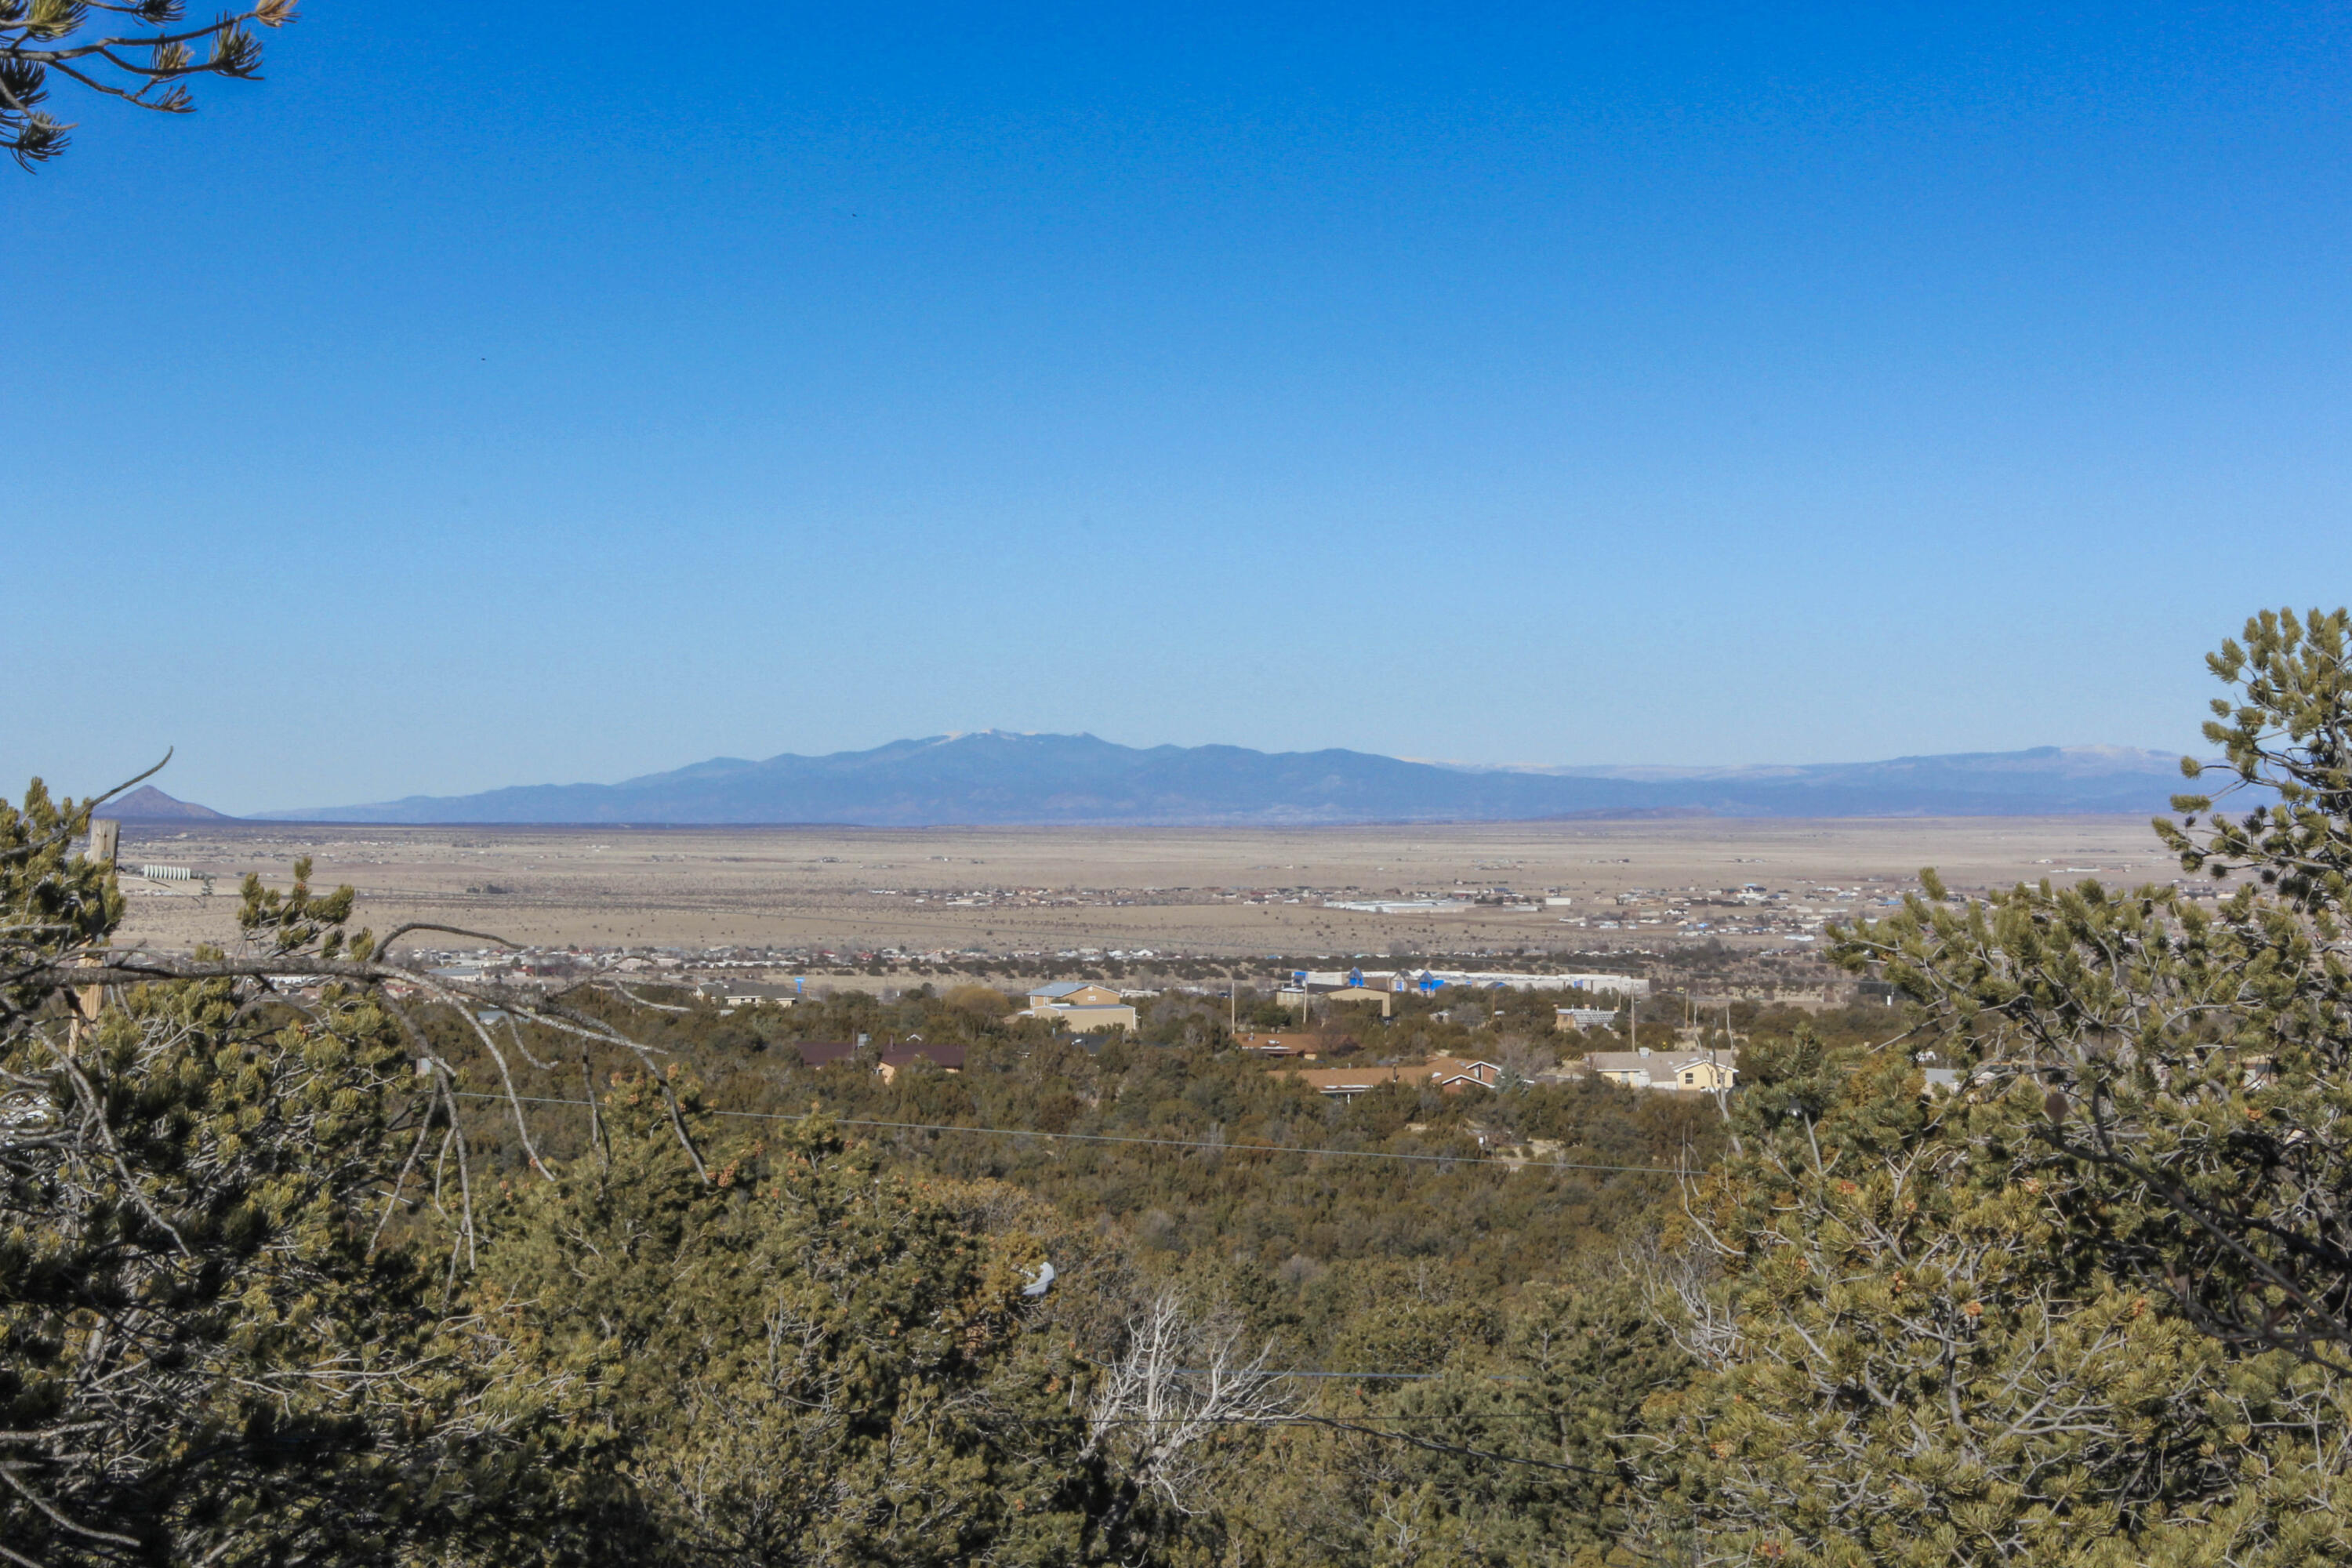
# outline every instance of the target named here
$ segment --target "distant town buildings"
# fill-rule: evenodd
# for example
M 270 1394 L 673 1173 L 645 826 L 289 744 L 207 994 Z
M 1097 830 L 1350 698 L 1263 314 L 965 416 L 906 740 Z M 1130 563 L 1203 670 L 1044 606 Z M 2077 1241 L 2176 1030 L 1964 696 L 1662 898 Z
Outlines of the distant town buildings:
M 1423 968 L 1396 970 L 1292 971 L 1289 989 L 1318 996 L 1339 992 L 1388 993 L 1433 993 L 1447 987 L 1524 990 L 1583 990 L 1593 994 L 1647 997 L 1652 990 L 1646 978 L 1611 973 L 1548 973 Z
M 1368 984 L 1343 984 L 1336 988 L 1318 991 L 1295 984 L 1277 990 L 1276 998 L 1283 1005 L 1304 1016 L 1313 1002 L 1319 1001 L 1328 1004 L 1377 1005 L 1382 1018 L 1392 1017 L 1396 991 L 1386 987 L 1375 988 Z

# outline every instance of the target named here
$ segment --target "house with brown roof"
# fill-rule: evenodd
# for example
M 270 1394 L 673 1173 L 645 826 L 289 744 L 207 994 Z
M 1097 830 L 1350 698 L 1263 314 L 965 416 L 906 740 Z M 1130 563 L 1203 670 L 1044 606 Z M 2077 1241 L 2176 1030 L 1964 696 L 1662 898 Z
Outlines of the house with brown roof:
M 1503 1072 L 1498 1065 L 1481 1060 L 1461 1058 L 1449 1056 L 1430 1057 L 1423 1065 L 1429 1069 L 1429 1076 L 1444 1092 L 1454 1092 L 1465 1087 L 1494 1088 L 1499 1081 Z
M 944 1042 L 934 1045 L 914 1038 L 904 1044 L 886 1048 L 881 1055 L 877 1069 L 886 1083 L 894 1082 L 898 1072 L 919 1061 L 927 1061 L 940 1071 L 951 1074 L 961 1073 L 966 1063 L 966 1047 L 961 1043 Z
M 887 1047 L 880 1053 L 874 1069 L 887 1082 L 894 1081 L 898 1071 L 919 1059 L 928 1061 L 943 1072 L 961 1073 L 966 1063 L 966 1047 L 961 1043 L 944 1042 L 929 1045 L 918 1037 Z M 856 1064 L 859 1045 L 842 1041 L 804 1041 L 793 1043 L 803 1067 L 824 1068 L 839 1063 Z
M 1435 1087 L 1443 1092 L 1455 1093 L 1469 1088 L 1492 1089 L 1499 1080 L 1502 1069 L 1496 1064 L 1440 1055 L 1417 1063 L 1389 1064 L 1330 1068 L 1277 1068 L 1330 1098 L 1352 1099 L 1384 1083 L 1404 1083 L 1418 1087 Z
M 811 1068 L 823 1068 L 836 1062 L 854 1058 L 856 1047 L 853 1043 L 843 1041 L 800 1041 L 793 1044 L 803 1066 Z

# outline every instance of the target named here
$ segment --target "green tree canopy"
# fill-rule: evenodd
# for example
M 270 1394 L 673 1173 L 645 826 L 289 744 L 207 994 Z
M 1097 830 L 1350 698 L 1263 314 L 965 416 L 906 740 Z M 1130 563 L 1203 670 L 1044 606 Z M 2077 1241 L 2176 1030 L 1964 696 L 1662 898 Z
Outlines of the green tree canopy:
M 122 904 L 110 868 L 67 853 L 68 831 L 83 813 L 33 788 L 20 812 L 0 806 L 0 919 L 17 941 L 0 1058 L 0 1553 L 19 1563 L 381 1562 L 509 1550 L 539 1515 L 547 1448 L 563 1444 L 582 1384 L 537 1375 L 517 1354 L 517 1314 L 455 1301 L 428 1223 L 387 1242 L 385 1192 L 399 1189 L 418 1113 L 417 1079 L 397 1022 L 362 992 L 337 992 L 300 1013 L 222 977 L 149 982 L 103 1002 L 59 987 L 39 958 L 88 951 L 110 933 Z M 248 931 L 266 942 L 300 914 L 347 910 L 348 893 L 315 901 L 301 887 L 269 911 L 248 906 Z M 293 954 L 315 962 L 315 940 Z
M 1875 1046 L 1756 1052 L 1738 1110 L 1738 1152 L 1693 1195 L 1688 1258 L 1664 1273 L 1702 1376 L 1652 1402 L 1652 1423 L 1673 1436 L 1657 1452 L 1655 1536 L 1686 1541 L 1696 1560 L 1829 1563 L 2303 1563 L 2352 1555 L 2345 1477 L 2352 1237 L 2346 1230 L 2352 1021 L 2340 922 L 2352 805 L 2343 741 L 2352 724 L 2345 613 L 2261 616 L 2211 663 L 2237 692 L 2207 730 L 2252 806 L 2242 818 L 2214 816 L 2211 797 L 2184 795 L 2157 829 L 2190 871 L 2251 873 L 2248 886 L 2213 909 L 2185 888 L 2021 887 L 1977 902 L 1949 898 L 1932 871 L 1896 916 L 1836 933 L 1840 959 L 1894 980 L 1915 1008 Z M 1927 1053 L 1960 1080 L 1948 1092 L 1929 1085 L 1915 1059 Z

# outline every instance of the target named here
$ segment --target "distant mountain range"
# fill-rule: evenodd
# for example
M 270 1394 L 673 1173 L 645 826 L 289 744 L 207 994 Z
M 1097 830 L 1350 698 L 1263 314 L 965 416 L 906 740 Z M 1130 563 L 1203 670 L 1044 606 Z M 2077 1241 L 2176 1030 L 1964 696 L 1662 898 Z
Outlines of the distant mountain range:
M 391 803 L 263 813 L 266 820 L 404 824 L 823 824 L 879 826 L 1070 824 L 1307 826 L 1380 822 L 1502 821 L 1664 814 L 1779 817 L 2008 816 L 2160 812 L 2181 784 L 2175 754 L 2129 748 L 2089 746 L 1901 758 L 1874 763 L 1701 769 L 1650 767 L 1490 768 L 1409 761 L 1345 750 L 1273 753 L 1230 746 L 1129 748 L 1088 735 L 1025 734 L 990 731 L 894 742 L 867 751 L 751 761 L 724 757 L 614 784 L 527 785 L 462 796 L 413 796 Z

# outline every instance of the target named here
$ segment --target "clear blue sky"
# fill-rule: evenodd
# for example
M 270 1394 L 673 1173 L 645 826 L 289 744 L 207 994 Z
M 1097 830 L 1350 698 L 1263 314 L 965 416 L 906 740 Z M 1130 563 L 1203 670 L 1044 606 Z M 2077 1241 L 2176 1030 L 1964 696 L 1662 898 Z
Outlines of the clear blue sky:
M 2340 6 L 703 6 L 675 34 L 641 7 L 309 3 L 256 86 L 208 85 L 191 121 L 61 97 L 79 144 L 37 175 L 0 166 L 9 469 L 0 794 L 35 772 L 79 790 L 179 745 L 165 788 L 234 811 L 629 775 L 716 755 L 827 751 L 963 728 L 1093 731 L 1108 738 L 1543 763 L 1815 761 L 2082 742 L 2188 744 L 2209 689 L 2200 656 L 2259 605 L 2352 597 L 2352 17 Z

